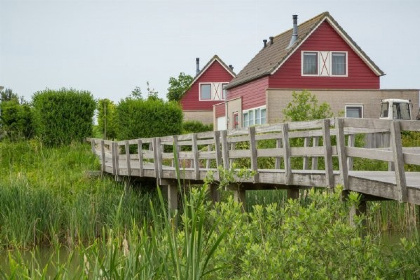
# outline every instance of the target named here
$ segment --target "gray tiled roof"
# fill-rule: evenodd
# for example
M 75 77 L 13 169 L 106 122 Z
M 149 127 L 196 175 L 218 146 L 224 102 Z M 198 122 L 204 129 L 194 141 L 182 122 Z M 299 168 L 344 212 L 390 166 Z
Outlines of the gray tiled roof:
M 261 49 L 259 53 L 250 61 L 228 85 L 226 89 L 229 89 L 254 80 L 271 74 L 281 66 L 288 58 L 309 36 L 324 20 L 329 19 L 339 30 L 356 52 L 358 52 L 361 57 L 378 76 L 385 75 L 379 68 L 363 51 L 340 26 L 328 12 L 324 12 L 305 22 L 299 25 L 298 26 L 298 38 L 294 45 L 288 48 L 292 34 L 293 29 L 290 29 L 285 32 L 278 35 L 273 38 L 273 44 L 271 44 L 269 40 L 266 47 Z

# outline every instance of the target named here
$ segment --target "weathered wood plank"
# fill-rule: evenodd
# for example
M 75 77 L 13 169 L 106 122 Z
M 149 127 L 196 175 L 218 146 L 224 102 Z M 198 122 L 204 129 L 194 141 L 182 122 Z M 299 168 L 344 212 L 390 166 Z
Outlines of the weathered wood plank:
M 344 128 L 343 119 L 338 119 L 336 120 L 337 130 L 337 149 L 339 161 L 340 173 L 341 182 L 344 190 L 348 190 L 349 189 L 348 178 L 348 172 L 347 159 L 345 143 L 345 139 Z
M 400 122 L 394 121 L 390 123 L 391 137 L 392 141 L 391 142 L 393 152 L 394 160 L 393 160 L 395 168 L 396 183 L 399 194 L 398 200 L 403 202 L 407 202 L 407 193 L 405 173 L 404 166 L 404 161 L 402 149 L 401 135 L 400 126 Z
M 106 158 L 105 149 L 104 140 L 102 140 L 100 141 L 101 157 L 101 168 L 102 176 L 105 171 L 105 166 Z
M 318 157 L 312 157 L 312 165 L 311 169 L 313 170 L 317 170 L 318 168 Z M 314 137 L 313 140 L 313 147 L 318 147 L 319 145 L 319 137 Z
M 326 174 L 327 186 L 331 188 L 334 187 L 333 171 L 332 156 L 331 138 L 330 131 L 330 120 L 328 119 L 324 119 L 323 122 L 323 128 L 322 126 L 323 134 L 323 146 L 325 149 L 324 162 L 325 160 L 325 170 Z
M 255 138 L 255 127 L 249 127 L 249 135 L 250 149 L 251 169 L 251 170 L 256 173 L 253 176 L 254 183 L 258 183 L 258 174 L 257 155 L 257 144 Z
M 292 181 L 291 163 L 290 154 L 290 146 L 288 134 L 289 128 L 289 124 L 285 123 L 283 124 L 282 125 L 282 131 L 283 149 L 284 153 L 283 156 L 284 166 L 285 174 L 284 172 L 285 179 L 285 183 L 286 185 L 290 185 Z
M 305 170 L 309 169 L 308 166 L 308 157 L 306 154 L 303 158 L 303 164 L 302 168 Z M 304 140 L 304 145 L 305 149 L 309 147 L 310 138 L 309 137 L 305 137 Z
M 140 177 L 142 177 L 144 176 L 143 163 L 143 143 L 141 139 L 137 139 L 138 154 L 139 170 Z
M 349 135 L 348 138 L 348 149 L 346 146 L 345 151 L 347 158 L 347 164 L 348 170 L 353 170 L 353 158 L 349 153 L 350 148 L 354 147 L 355 145 L 355 135 Z M 343 125 L 344 127 L 344 124 Z
M 199 153 L 197 143 L 197 135 L 198 134 L 194 133 L 192 135 L 192 142 L 193 144 L 192 149 L 194 162 L 194 166 L 195 178 L 198 179 L 199 179 L 199 168 L 200 170 L 199 163 Z
M 226 130 L 224 130 L 220 132 L 222 148 L 222 153 L 223 165 L 224 169 L 228 170 L 230 166 L 229 161 L 229 149 L 227 139 L 227 134 Z
M 126 162 L 128 176 L 131 176 L 131 166 L 130 162 L 131 164 L 130 153 L 129 146 L 130 146 L 128 141 L 125 141 L 125 146 Z
M 386 161 L 392 161 L 393 159 L 393 154 L 391 151 L 378 149 L 357 148 L 355 147 L 345 147 L 345 151 L 347 156 L 352 157 L 364 158 L 368 159 Z
M 215 149 L 216 155 L 216 166 L 218 167 L 222 165 L 223 163 L 222 152 L 220 144 L 220 131 L 215 131 L 214 134 Z

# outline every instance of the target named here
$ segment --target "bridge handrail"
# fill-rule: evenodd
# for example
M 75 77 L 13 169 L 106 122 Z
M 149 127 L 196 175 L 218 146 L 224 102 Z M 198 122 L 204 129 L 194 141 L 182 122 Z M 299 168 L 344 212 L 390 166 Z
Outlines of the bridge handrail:
M 179 161 L 187 164 L 187 168 L 192 168 L 196 179 L 200 179 L 200 171 L 210 169 L 215 166 L 222 166 L 226 169 L 230 168 L 235 160 L 243 158 L 249 159 L 251 170 L 256 171 L 252 181 L 258 184 L 258 159 L 265 158 L 274 158 L 274 170 L 281 170 L 285 173 L 286 184 L 290 184 L 292 176 L 291 157 L 303 157 L 302 169 L 309 169 L 310 159 L 312 163 L 312 169 L 317 169 L 317 158 L 324 158 L 326 181 L 328 187 L 334 186 L 332 157 L 338 157 L 340 176 L 344 189 L 348 189 L 349 172 L 352 168 L 352 157 L 357 157 L 390 162 L 395 166 L 395 172 L 401 201 L 405 201 L 407 197 L 404 164 L 413 164 L 420 165 L 419 149 L 407 149 L 402 147 L 401 138 L 401 131 L 420 131 L 420 121 L 396 121 L 373 119 L 334 118 L 304 122 L 293 122 L 258 126 L 225 131 L 217 131 L 151 138 L 146 138 L 116 141 L 88 138 L 92 145 L 92 151 L 101 158 L 102 172 L 106 171 L 106 160 L 111 162 L 113 174 L 119 175 L 120 171 L 119 162 L 124 161 L 130 177 L 132 173 L 132 160 L 139 163 L 139 176 L 143 176 L 145 169 L 153 166 L 156 178 L 161 178 L 164 170 L 175 166 L 175 154 Z M 355 134 L 379 133 L 391 135 L 391 147 L 378 149 L 355 147 Z M 259 141 L 275 141 L 275 147 L 258 147 Z M 295 139 L 303 139 L 302 146 L 295 146 Z

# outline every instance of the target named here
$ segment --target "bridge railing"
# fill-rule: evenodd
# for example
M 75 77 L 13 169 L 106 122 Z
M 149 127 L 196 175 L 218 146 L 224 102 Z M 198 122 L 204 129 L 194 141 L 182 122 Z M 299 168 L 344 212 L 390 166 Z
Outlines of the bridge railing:
M 303 122 L 296 122 L 257 126 L 226 131 L 215 131 L 183 135 L 115 141 L 96 139 L 90 139 L 93 151 L 101 160 L 101 171 L 118 175 L 162 178 L 175 177 L 175 159 L 179 159 L 177 165 L 189 172 L 184 175 L 186 179 L 201 180 L 205 177 L 208 170 L 214 170 L 217 178 L 217 167 L 222 165 L 224 169 L 244 167 L 254 171 L 250 182 L 259 183 L 266 172 L 280 172 L 285 175 L 282 184 L 289 185 L 296 184 L 293 174 L 295 170 L 308 170 L 308 172 L 320 172 L 325 175 L 325 185 L 332 188 L 336 182 L 333 175 L 339 173 L 341 183 L 348 189 L 349 183 L 349 170 L 353 170 L 353 158 L 360 158 L 390 162 L 394 165 L 401 200 L 405 200 L 407 195 L 404 171 L 404 164 L 420 165 L 419 146 L 410 149 L 402 147 L 401 138 L 401 131 L 420 131 L 420 122 L 412 121 L 403 121 L 395 122 L 386 120 L 337 118 Z M 391 134 L 390 147 L 375 148 L 355 147 L 356 136 L 360 134 Z

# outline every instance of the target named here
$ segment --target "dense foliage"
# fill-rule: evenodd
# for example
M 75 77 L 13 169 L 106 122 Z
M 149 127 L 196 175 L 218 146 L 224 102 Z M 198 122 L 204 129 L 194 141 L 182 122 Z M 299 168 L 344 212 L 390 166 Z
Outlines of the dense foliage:
M 318 101 L 315 95 L 313 95 L 308 91 L 305 90 L 301 92 L 292 92 L 293 99 L 286 107 L 283 111 L 285 117 L 285 121 L 306 121 L 320 119 L 329 118 L 333 116 L 329 103 L 318 104 Z
M 6 89 L 0 92 L 0 138 L 6 137 L 7 139 L 14 140 L 23 139 L 21 138 L 27 139 L 31 138 L 33 135 L 32 114 L 31 109 L 28 103 L 26 102 L 10 89 Z
M 194 189 L 183 197 L 183 213 L 172 213 L 169 219 L 162 196 L 158 201 L 156 192 L 144 191 L 145 187 L 124 189 L 123 184 L 113 182 L 112 178 L 91 178 L 85 175 L 85 171 L 95 169 L 98 165 L 90 151 L 90 146 L 76 143 L 58 148 L 49 148 L 34 140 L 15 143 L 0 142 L 0 152 L 2 156 L 0 163 L 0 243 L 4 249 L 0 253 L 0 278 L 9 279 L 151 279 L 373 279 L 418 279 L 420 272 L 419 266 L 420 246 L 417 238 L 394 243 L 392 247 L 384 248 L 378 237 L 363 229 L 363 216 L 356 220 L 356 227 L 350 226 L 348 220 L 349 207 L 358 203 L 358 195 L 350 194 L 348 203 L 343 203 L 339 187 L 333 193 L 313 189 L 301 200 L 280 201 L 266 205 L 256 205 L 248 212 L 244 212 L 241 205 L 233 201 L 231 194 L 225 194 L 223 202 L 214 205 L 207 201 L 207 184 Z M 37 245 L 53 245 L 52 255 L 40 257 L 40 253 L 34 253 L 29 259 L 17 251 L 4 250 L 14 248 L 30 248 Z M 63 246 L 71 249 L 68 257 L 63 256 Z
M 117 136 L 117 130 L 116 111 L 116 107 L 112 100 L 106 99 L 99 99 L 97 107 L 97 117 L 98 127 L 104 139 L 115 139 Z
M 90 92 L 86 91 L 81 91 L 63 88 L 59 90 L 52 90 L 48 89 L 35 93 L 33 97 L 34 115 L 34 120 L 37 136 L 41 139 L 44 144 L 54 146 L 71 143 L 73 141 L 82 141 L 87 137 L 92 135 L 92 121 L 96 104 Z
M 181 72 L 178 77 L 179 78 L 171 77 L 170 76 L 169 82 L 169 86 L 167 94 L 167 99 L 170 101 L 180 101 L 180 100 L 185 92 L 189 89 L 193 80 L 193 77 L 182 72 Z
M 127 98 L 120 101 L 116 109 L 117 121 L 117 139 L 130 139 L 155 137 L 181 134 L 183 116 L 182 111 L 178 104 L 173 102 L 165 102 L 159 99 L 150 98 L 146 100 L 131 98 Z
M 183 133 L 187 134 L 190 133 L 197 133 L 201 132 L 212 131 L 213 129 L 213 125 L 211 124 L 203 124 L 202 122 L 196 121 L 185 121 L 182 126 L 183 128 Z

